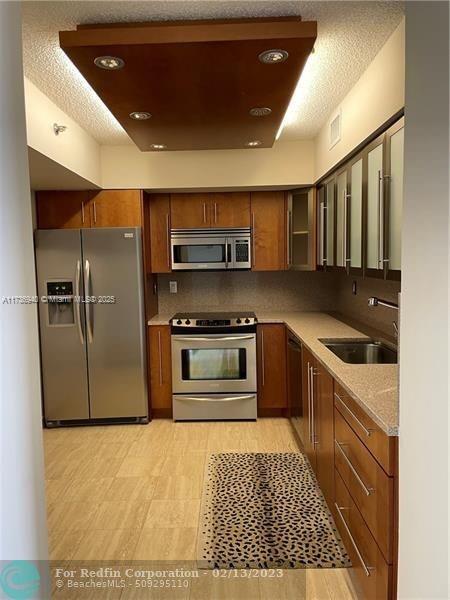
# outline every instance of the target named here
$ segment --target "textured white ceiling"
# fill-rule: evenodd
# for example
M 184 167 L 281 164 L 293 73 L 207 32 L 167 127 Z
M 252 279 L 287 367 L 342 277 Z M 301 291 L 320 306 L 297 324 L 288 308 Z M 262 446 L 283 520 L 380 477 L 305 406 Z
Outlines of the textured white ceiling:
M 56 2 L 38 1 L 23 2 L 23 41 L 25 74 L 51 99 L 102 144 L 132 144 L 130 138 L 59 47 L 58 32 L 75 28 L 77 24 L 118 22 L 132 22 L 173 20 L 300 15 L 303 20 L 318 20 L 318 35 L 314 53 L 310 58 L 295 94 L 289 120 L 281 136 L 282 140 L 313 138 L 332 111 L 358 79 L 401 20 L 404 9 L 404 2 L 392 1 L 288 1 L 280 0 L 248 1 L 195 0 L 101 1 L 65 1 Z

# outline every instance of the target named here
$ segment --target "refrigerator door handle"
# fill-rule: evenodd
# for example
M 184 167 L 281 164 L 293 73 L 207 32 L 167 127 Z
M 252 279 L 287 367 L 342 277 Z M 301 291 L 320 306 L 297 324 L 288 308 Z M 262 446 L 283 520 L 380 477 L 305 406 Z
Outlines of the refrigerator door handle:
M 80 302 L 81 302 L 80 291 L 81 264 L 80 260 L 77 260 L 76 270 L 75 289 L 75 296 L 74 300 L 75 304 L 75 312 L 78 332 L 81 344 L 84 345 L 84 338 L 81 321 L 81 315 Z
M 85 300 L 86 312 L 87 334 L 88 342 L 92 343 L 93 339 L 93 335 L 92 318 L 91 310 L 90 293 L 89 295 L 90 287 L 90 277 L 91 279 L 90 264 L 86 258 L 85 263 Z

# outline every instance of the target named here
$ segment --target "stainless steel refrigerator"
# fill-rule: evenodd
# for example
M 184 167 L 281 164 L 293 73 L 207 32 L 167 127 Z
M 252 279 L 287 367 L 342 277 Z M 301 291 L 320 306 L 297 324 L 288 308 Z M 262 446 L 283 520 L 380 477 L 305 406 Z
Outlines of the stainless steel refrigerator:
M 111 419 L 144 422 L 148 422 L 148 409 L 146 379 L 145 327 L 141 231 L 137 228 L 101 228 L 93 229 L 37 230 L 35 238 L 38 280 L 40 335 L 45 421 L 49 427 L 75 421 Z

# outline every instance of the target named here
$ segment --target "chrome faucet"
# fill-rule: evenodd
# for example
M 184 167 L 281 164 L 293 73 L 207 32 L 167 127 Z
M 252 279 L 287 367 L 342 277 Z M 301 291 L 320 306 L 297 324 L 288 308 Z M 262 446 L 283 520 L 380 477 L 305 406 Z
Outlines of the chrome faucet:
M 370 297 L 368 300 L 368 305 L 371 307 L 375 307 L 379 305 L 394 309 L 395 310 L 399 310 L 399 305 L 385 300 L 380 299 L 376 297 Z M 394 331 L 394 335 L 398 338 L 399 332 L 398 325 L 394 320 L 392 323 Z
M 374 307 L 379 305 L 382 306 L 388 307 L 396 310 L 400 310 L 398 304 L 393 303 L 386 300 L 380 299 L 376 297 L 370 297 L 368 300 L 368 304 L 370 307 Z

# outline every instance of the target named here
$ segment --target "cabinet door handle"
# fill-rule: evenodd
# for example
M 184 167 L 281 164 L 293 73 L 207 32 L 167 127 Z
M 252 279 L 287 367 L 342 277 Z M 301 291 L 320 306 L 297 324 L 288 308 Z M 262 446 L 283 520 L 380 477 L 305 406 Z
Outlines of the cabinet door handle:
M 307 380 L 307 385 L 308 407 L 308 425 L 309 441 L 312 443 L 311 419 L 311 385 L 310 368 L 310 364 L 308 361 L 307 366 L 308 373 Z
M 171 263 L 170 250 L 171 246 L 170 241 L 170 228 L 169 215 L 167 212 L 166 217 L 166 225 L 167 245 L 167 266 L 170 271 Z
M 335 444 L 341 455 L 346 463 L 350 469 L 366 495 L 366 496 L 370 496 L 375 490 L 375 489 L 371 487 L 367 487 L 361 477 L 343 449 L 344 444 L 341 443 L 335 440 Z
M 366 575 L 368 578 L 371 574 L 370 571 L 375 569 L 372 567 L 368 567 L 365 562 L 361 553 L 352 535 L 343 515 L 341 510 L 347 510 L 347 507 L 339 507 L 337 503 L 335 503 L 335 507 L 352 544 L 359 559 Z
M 311 442 L 315 445 L 319 444 L 316 439 L 315 422 L 315 405 L 314 382 L 314 377 L 318 373 L 314 370 L 314 366 L 310 366 L 311 388 L 311 425 L 312 437 Z
M 207 220 L 206 219 L 206 204 L 207 203 L 203 202 L 203 221 L 206 225 Z
M 264 340 L 264 331 L 262 328 L 261 333 L 261 353 L 262 373 L 262 385 L 265 386 L 265 361 Z
M 84 201 L 81 201 L 81 208 L 82 224 L 86 223 L 85 222 L 85 212 Z
M 97 220 L 96 203 L 95 199 L 93 202 L 93 212 L 94 220 L 94 224 L 96 224 Z
M 218 203 L 214 202 L 214 222 L 217 223 L 217 204 Z
M 335 391 L 334 396 L 342 405 L 346 410 L 353 418 L 363 430 L 366 435 L 366 436 L 370 437 L 374 430 L 366 428 L 360 420 L 355 414 L 347 405 L 337 393 Z
M 288 233 L 287 244 L 287 262 L 289 268 L 292 264 L 292 230 L 292 212 L 290 209 L 288 212 L 288 222 L 287 229 Z
M 252 241 L 252 258 L 251 263 L 253 268 L 255 265 L 255 239 L 256 235 L 255 218 L 255 213 L 252 213 L 252 229 L 251 233 Z
M 325 266 L 327 262 L 327 243 L 325 223 L 326 211 L 327 208 L 324 202 L 321 205 L 321 225 L 320 223 L 321 231 L 321 247 L 322 255 L 321 262 L 322 266 Z
M 344 197 L 344 267 L 346 268 L 347 274 L 349 274 L 351 259 L 348 254 L 350 236 L 348 214 L 348 199 L 351 199 L 351 195 L 345 192 Z
M 161 337 L 161 333 L 162 332 L 158 331 L 158 345 L 159 365 L 159 381 L 160 387 L 163 383 L 162 360 L 162 348 Z
M 378 172 L 378 269 L 384 265 L 384 204 L 383 183 L 384 179 L 381 169 Z

